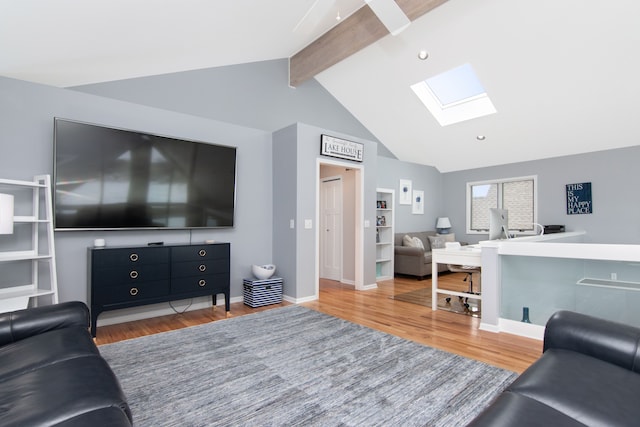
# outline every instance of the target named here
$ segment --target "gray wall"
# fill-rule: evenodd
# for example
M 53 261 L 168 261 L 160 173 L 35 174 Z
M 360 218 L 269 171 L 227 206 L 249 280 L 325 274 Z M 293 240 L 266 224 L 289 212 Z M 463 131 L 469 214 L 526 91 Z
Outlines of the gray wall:
M 299 225 L 297 218 L 297 132 L 295 126 L 290 126 L 274 133 L 273 138 L 273 156 L 272 160 L 273 186 L 273 197 L 276 202 L 273 205 L 273 262 L 276 266 L 276 275 L 283 278 L 283 294 L 297 299 L 298 295 L 296 288 L 296 272 L 297 236 L 296 229 Z M 290 227 L 290 220 L 294 220 L 294 228 Z
M 75 87 L 71 89 L 131 102 L 218 120 L 273 132 L 297 122 L 305 123 L 360 137 L 372 141 L 378 141 L 363 125 L 313 78 L 295 88 L 289 87 L 288 59 L 281 59 L 151 76 Z M 379 144 L 378 154 L 394 157 L 383 145 Z
M 437 217 L 446 215 L 443 206 L 444 195 L 443 197 L 442 175 L 436 168 L 383 157 L 378 158 L 377 187 L 395 189 L 395 204 L 394 209 L 395 233 L 405 232 L 434 230 Z M 406 179 L 411 180 L 413 190 L 423 190 L 425 195 L 424 214 L 412 214 L 412 205 L 399 205 L 399 179 Z
M 465 212 L 466 182 L 534 175 L 538 175 L 538 222 L 542 224 L 564 224 L 568 231 L 583 230 L 587 232 L 586 242 L 603 243 L 640 244 L 640 203 L 637 186 L 640 181 L 640 169 L 637 164 L 640 154 L 640 146 L 512 164 L 494 167 L 447 173 L 443 175 L 444 202 L 442 212 L 450 218 L 457 237 L 472 243 L 486 239 L 487 235 L 465 235 Z M 566 199 L 565 184 L 592 182 L 593 214 L 566 215 Z
M 87 300 L 86 248 L 98 237 L 106 239 L 108 245 L 143 245 L 151 241 L 163 241 L 167 243 L 199 242 L 208 239 L 231 242 L 231 298 L 242 296 L 242 277 L 250 277 L 250 264 L 270 262 L 272 255 L 272 144 L 270 132 L 248 128 L 199 117 L 167 111 L 77 92 L 0 77 L 0 145 L 2 153 L 0 160 L 1 177 L 5 178 L 30 180 L 36 174 L 53 173 L 53 117 L 60 117 L 202 141 L 237 146 L 237 193 L 235 229 L 224 229 L 155 231 L 79 231 L 55 233 L 60 300 Z
M 375 195 L 377 167 L 376 143 L 352 136 L 304 124 L 298 123 L 274 134 L 273 142 L 274 148 L 274 201 L 285 204 L 286 208 L 275 205 L 274 222 L 279 227 L 286 223 L 288 228 L 289 219 L 295 218 L 295 246 L 284 246 L 274 250 L 274 255 L 277 259 L 287 263 L 287 268 L 295 266 L 295 273 L 289 273 L 285 280 L 294 280 L 296 293 L 294 297 L 298 299 L 307 299 L 316 295 L 315 267 L 317 244 L 316 234 L 317 188 L 320 177 L 318 159 L 333 160 L 320 156 L 320 138 L 323 133 L 364 144 L 363 179 L 364 194 L 362 195 L 364 206 L 364 220 L 369 220 L 371 224 L 375 224 Z M 375 284 L 375 227 L 363 228 L 363 258 L 364 270 L 363 285 L 367 286 Z M 289 194 L 290 185 L 276 186 L 288 180 L 294 180 L 296 184 L 295 194 Z M 310 229 L 304 229 L 304 221 L 311 219 L 314 226 Z M 274 242 L 281 238 L 274 229 Z M 294 150 L 296 155 L 295 161 L 291 159 L 291 154 Z M 293 146 L 293 134 L 295 130 L 295 150 Z M 283 234 L 289 236 L 290 230 Z M 350 165 L 347 160 L 344 165 Z

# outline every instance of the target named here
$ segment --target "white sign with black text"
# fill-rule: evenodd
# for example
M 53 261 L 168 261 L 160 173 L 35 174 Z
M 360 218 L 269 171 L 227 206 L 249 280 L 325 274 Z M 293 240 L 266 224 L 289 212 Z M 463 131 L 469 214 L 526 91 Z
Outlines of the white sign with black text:
M 329 156 L 359 162 L 363 162 L 363 154 L 364 144 L 342 139 L 323 134 L 321 137 L 321 155 Z

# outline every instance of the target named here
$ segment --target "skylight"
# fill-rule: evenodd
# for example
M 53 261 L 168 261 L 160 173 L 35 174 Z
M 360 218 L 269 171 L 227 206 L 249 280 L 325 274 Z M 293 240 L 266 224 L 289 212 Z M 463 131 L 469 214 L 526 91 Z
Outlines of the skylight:
M 442 127 L 444 126 L 492 114 L 497 112 L 485 90 L 470 64 L 465 64 L 417 83 L 411 86 L 412 89 L 433 115 Z

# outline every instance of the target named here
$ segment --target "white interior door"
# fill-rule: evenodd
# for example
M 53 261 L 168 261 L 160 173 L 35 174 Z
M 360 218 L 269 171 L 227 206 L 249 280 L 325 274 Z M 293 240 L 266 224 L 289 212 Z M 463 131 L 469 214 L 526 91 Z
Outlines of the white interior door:
M 332 280 L 342 280 L 342 246 L 343 234 L 342 225 L 343 221 L 342 216 L 342 180 L 340 177 L 324 178 L 321 183 L 320 206 L 320 216 L 321 220 L 320 237 L 320 277 Z

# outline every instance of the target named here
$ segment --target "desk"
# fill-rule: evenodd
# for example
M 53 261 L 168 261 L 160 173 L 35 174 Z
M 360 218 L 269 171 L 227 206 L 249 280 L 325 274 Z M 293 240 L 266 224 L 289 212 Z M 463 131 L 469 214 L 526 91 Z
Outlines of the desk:
M 481 266 L 481 248 L 478 246 L 464 246 L 457 249 L 432 249 L 432 309 L 437 311 L 437 297 L 438 293 L 468 298 L 481 300 L 481 296 L 472 294 L 440 289 L 438 289 L 438 264 L 450 264 L 476 266 Z

